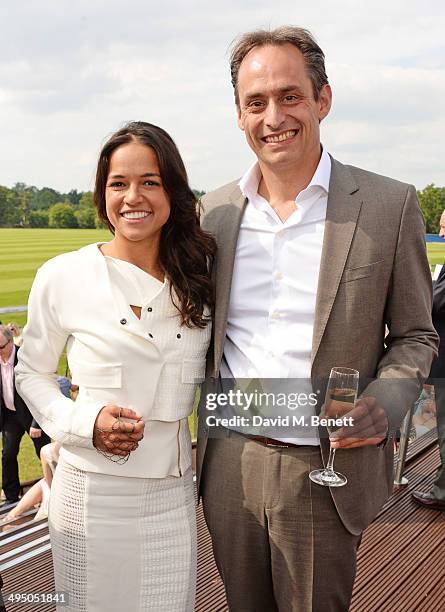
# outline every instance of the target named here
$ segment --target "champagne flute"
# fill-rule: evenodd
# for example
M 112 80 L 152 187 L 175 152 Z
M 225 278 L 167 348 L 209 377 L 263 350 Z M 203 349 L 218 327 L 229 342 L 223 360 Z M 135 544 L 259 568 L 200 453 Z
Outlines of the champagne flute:
M 322 410 L 321 417 L 329 420 L 326 426 L 330 435 L 340 428 L 342 425 L 334 422 L 338 419 L 342 419 L 354 408 L 358 392 L 359 378 L 359 371 L 349 368 L 339 367 L 335 367 L 331 369 L 327 388 L 325 402 Z M 311 471 L 309 476 L 312 481 L 320 485 L 335 487 L 344 486 L 347 482 L 347 477 L 338 472 L 334 471 L 333 467 L 335 455 L 335 450 L 331 446 L 329 454 L 328 462 L 325 468 Z

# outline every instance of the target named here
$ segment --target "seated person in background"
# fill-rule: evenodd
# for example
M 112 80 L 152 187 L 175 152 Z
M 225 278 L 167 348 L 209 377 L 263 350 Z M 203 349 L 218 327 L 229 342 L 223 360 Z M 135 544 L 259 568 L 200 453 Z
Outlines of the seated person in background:
M 0 524 L 9 523 L 3 527 L 4 532 L 11 529 L 14 525 L 9 524 L 11 520 L 18 518 L 34 507 L 40 506 L 33 520 L 40 520 L 48 517 L 49 498 L 54 472 L 57 466 L 59 455 L 60 444 L 55 442 L 45 445 L 41 450 L 41 459 L 43 474 L 45 476 L 32 486 L 19 501 L 17 505 L 0 520 Z

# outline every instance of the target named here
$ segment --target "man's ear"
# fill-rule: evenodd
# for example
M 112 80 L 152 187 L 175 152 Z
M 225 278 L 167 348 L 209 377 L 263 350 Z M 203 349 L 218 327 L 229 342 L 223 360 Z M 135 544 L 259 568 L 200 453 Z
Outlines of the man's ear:
M 329 84 L 325 84 L 321 89 L 319 94 L 318 103 L 319 108 L 318 117 L 320 122 L 327 116 L 331 108 L 332 102 L 332 92 L 331 88 Z

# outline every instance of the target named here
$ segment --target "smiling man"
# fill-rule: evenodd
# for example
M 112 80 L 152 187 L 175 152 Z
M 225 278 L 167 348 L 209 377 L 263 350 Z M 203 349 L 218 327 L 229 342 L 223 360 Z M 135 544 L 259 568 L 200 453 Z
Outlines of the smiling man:
M 338 450 L 335 467 L 349 478 L 346 486 L 334 489 L 311 483 L 308 472 L 323 466 L 329 453 L 329 440 L 315 427 L 297 427 L 269 438 L 270 433 L 227 430 L 222 438 L 215 438 L 205 423 L 205 386 L 202 394 L 197 464 L 200 488 L 215 555 L 231 612 L 345 611 L 349 607 L 356 567 L 356 554 L 361 535 L 392 491 L 392 444 L 386 443 L 417 395 L 436 351 L 437 339 L 431 321 L 431 280 L 424 245 L 424 225 L 414 187 L 335 161 L 320 144 L 320 124 L 330 112 L 332 95 L 325 69 L 323 52 L 308 31 L 291 26 L 275 30 L 246 33 L 235 42 L 231 57 L 231 72 L 239 125 L 257 159 L 242 178 L 204 197 L 204 226 L 215 234 L 218 245 L 215 273 L 216 303 L 213 340 L 207 363 L 208 389 L 226 378 L 299 379 L 318 389 L 316 381 L 327 377 L 332 367 L 343 366 L 358 369 L 363 380 L 371 378 L 354 410 L 354 431 L 341 431 L 331 441 Z M 407 380 L 403 394 L 394 393 L 393 380 Z M 320 404 L 307 408 L 306 418 L 319 413 Z

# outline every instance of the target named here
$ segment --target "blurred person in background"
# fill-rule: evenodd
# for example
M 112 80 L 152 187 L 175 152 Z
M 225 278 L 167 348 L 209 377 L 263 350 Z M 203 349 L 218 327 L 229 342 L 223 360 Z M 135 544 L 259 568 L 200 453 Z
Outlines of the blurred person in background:
M 40 456 L 43 474 L 43 477 L 30 488 L 23 496 L 20 500 L 0 521 L 0 530 L 6 531 L 16 526 L 12 521 L 20 517 L 34 507 L 39 508 L 32 520 L 38 521 L 48 517 L 50 492 L 54 473 L 58 463 L 60 444 L 56 442 L 52 442 L 42 447 Z
M 430 490 L 426 492 L 416 490 L 412 492 L 412 497 L 417 504 L 430 509 L 445 511 L 445 389 L 444 385 L 445 373 L 445 265 L 443 265 L 436 280 L 433 284 L 433 299 L 432 316 L 433 324 L 440 338 L 439 353 L 431 367 L 429 381 L 434 387 L 434 392 L 436 407 L 436 415 L 439 447 L 441 463 L 434 482 Z M 445 210 L 441 214 L 439 236 L 445 239 Z
M 17 363 L 19 350 L 13 343 L 13 333 L 9 327 L 0 325 L 0 430 L 2 434 L 3 445 L 2 452 L 2 487 L 6 498 L 5 503 L 10 504 L 18 501 L 20 493 L 18 458 L 21 440 L 25 432 L 29 434 L 33 442 L 37 456 L 40 457 L 41 448 L 50 442 L 50 438 L 42 430 L 31 414 L 25 402 L 17 391 L 15 383 L 14 367 Z

